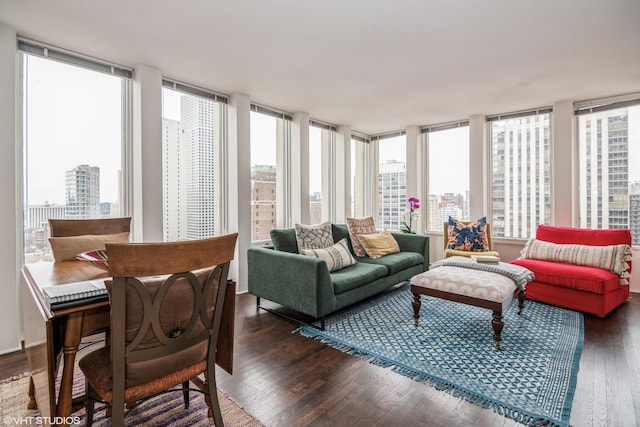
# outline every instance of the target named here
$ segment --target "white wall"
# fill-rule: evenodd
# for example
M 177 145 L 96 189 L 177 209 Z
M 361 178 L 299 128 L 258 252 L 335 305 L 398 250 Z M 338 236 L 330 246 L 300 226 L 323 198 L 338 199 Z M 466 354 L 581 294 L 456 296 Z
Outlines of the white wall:
M 0 309 L 0 354 L 20 349 L 19 328 L 20 323 L 15 320 L 19 318 L 19 300 L 17 283 L 19 283 L 19 261 L 18 254 L 22 249 L 22 227 L 17 216 L 16 204 L 18 203 L 17 184 L 19 177 L 16 165 L 20 163 L 20 151 L 16 147 L 16 113 L 17 87 L 15 78 L 17 65 L 16 42 L 16 33 L 14 29 L 0 22 L 0 196 L 0 242 L 2 256 L 0 256 L 0 294 L 2 298 Z
M 135 79 L 133 83 L 133 154 L 132 158 L 133 174 L 133 210 L 132 215 L 134 238 L 139 241 L 154 242 L 159 242 L 163 240 L 163 194 L 162 187 L 163 183 L 162 138 L 162 75 L 159 69 L 139 64 L 135 69 Z
M 229 275 L 237 284 L 237 292 L 246 292 L 248 272 L 247 267 L 247 251 L 251 244 L 251 219 L 250 214 L 251 184 L 250 133 L 250 100 L 248 96 L 243 94 L 232 94 L 229 99 L 228 118 L 228 188 L 226 214 L 228 218 L 228 232 L 239 232 L 234 260 L 231 265 Z

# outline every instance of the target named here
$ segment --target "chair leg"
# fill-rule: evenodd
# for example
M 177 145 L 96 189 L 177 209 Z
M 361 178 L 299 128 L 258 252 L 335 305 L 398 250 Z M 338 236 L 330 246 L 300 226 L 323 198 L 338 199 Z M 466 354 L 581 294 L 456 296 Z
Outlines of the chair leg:
M 217 388 L 215 376 L 215 366 L 211 369 L 207 369 L 205 376 L 205 380 L 208 387 L 208 396 L 207 403 L 209 407 L 209 417 L 213 416 L 214 420 L 215 426 L 220 427 L 224 426 L 219 402 L 217 392 Z
M 93 422 L 94 408 L 95 403 L 91 396 L 92 396 L 90 384 L 85 379 L 85 424 L 87 427 L 91 427 Z
M 185 409 L 189 409 L 189 403 L 190 405 L 189 396 L 189 381 L 186 381 L 182 383 L 183 393 L 184 403 Z

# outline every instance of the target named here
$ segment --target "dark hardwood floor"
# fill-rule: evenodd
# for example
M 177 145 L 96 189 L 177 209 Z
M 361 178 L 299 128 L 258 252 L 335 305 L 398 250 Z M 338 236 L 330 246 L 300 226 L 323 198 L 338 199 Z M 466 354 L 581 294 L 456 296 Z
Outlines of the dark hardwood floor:
M 359 359 L 292 332 L 296 327 L 294 323 L 256 308 L 254 296 L 244 294 L 237 297 L 234 375 L 218 370 L 218 386 L 247 410 L 268 426 L 478 426 L 518 426 L 516 422 L 435 389 Z M 602 426 L 638 427 L 640 415 L 640 294 L 632 294 L 632 298 L 605 319 L 585 315 L 585 340 L 570 425 L 577 427 Z M 24 372 L 28 367 L 22 352 L 0 357 L 0 379 Z

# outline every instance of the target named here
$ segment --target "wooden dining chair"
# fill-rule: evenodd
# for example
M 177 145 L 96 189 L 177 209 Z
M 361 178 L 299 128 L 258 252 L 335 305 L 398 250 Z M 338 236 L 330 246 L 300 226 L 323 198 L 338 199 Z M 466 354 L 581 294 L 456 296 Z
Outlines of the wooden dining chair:
M 125 243 L 130 241 L 130 216 L 121 218 L 87 219 L 49 219 L 50 237 L 49 242 L 53 259 L 59 261 L 75 260 L 78 254 L 89 251 L 104 249 L 106 242 Z
M 198 387 L 194 390 L 203 393 L 216 426 L 223 427 L 215 380 L 215 360 L 230 263 L 234 255 L 237 233 L 207 239 L 162 243 L 106 244 L 111 282 L 107 281 L 111 304 L 111 345 L 94 351 L 81 359 L 80 366 L 86 378 L 86 419 L 88 427 L 92 424 L 95 401 L 107 402 L 111 407 L 113 426 L 124 426 L 125 405 L 159 394 L 180 385 L 187 409 L 189 405 L 189 381 Z
M 97 235 L 112 234 L 126 232 L 130 232 L 131 217 L 120 217 L 118 218 L 86 219 L 48 219 L 51 237 L 67 237 L 85 235 Z

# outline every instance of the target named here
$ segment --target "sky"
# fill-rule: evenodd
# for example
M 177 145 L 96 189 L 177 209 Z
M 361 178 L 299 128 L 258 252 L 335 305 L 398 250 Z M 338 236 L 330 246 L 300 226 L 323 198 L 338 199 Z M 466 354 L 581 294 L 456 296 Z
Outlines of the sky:
M 29 204 L 41 204 L 45 202 L 65 204 L 65 172 L 83 164 L 100 167 L 101 185 L 101 202 L 116 202 L 118 197 L 117 185 L 121 159 L 121 79 L 33 56 L 26 55 L 29 79 L 26 86 L 26 107 L 28 111 L 26 122 L 27 191 Z

